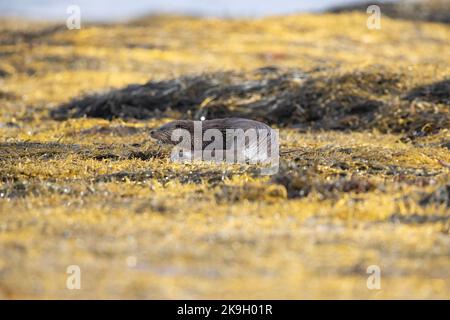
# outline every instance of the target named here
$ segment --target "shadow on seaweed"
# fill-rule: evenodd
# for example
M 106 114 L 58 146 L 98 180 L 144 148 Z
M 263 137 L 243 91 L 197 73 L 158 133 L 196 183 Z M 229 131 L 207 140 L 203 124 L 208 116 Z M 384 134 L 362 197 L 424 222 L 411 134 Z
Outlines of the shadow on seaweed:
M 9 161 L 22 158 L 32 158 L 42 160 L 47 160 L 57 158 L 65 158 L 72 154 L 76 154 L 83 158 L 88 159 L 103 160 L 107 159 L 114 160 L 124 160 L 135 159 L 148 160 L 154 158 L 165 158 L 167 155 L 163 153 L 160 149 L 156 147 L 149 149 L 143 149 L 144 145 L 139 144 L 135 145 L 126 145 L 122 144 L 113 146 L 104 144 L 99 144 L 91 146 L 87 146 L 76 144 L 66 144 L 54 142 L 52 143 L 28 142 L 16 142 L 12 143 L 0 143 L 0 158 L 4 161 Z
M 422 86 L 415 88 L 408 93 L 404 98 L 410 101 L 416 100 L 423 101 L 433 103 L 440 103 L 450 105 L 450 79 L 446 79 L 441 81 Z
M 77 98 L 52 110 L 50 115 L 55 119 L 61 120 L 86 116 L 110 119 L 116 118 L 133 119 L 145 119 L 172 116 L 178 113 L 180 117 L 192 119 L 230 117 L 244 117 L 268 122 L 273 125 L 302 127 L 311 129 L 340 130 L 366 130 L 377 129 L 382 132 L 411 132 L 419 130 L 426 125 L 435 131 L 446 126 L 450 121 L 448 113 L 432 104 L 426 104 L 417 109 L 412 107 L 414 96 L 433 102 L 448 102 L 448 80 L 410 90 L 407 85 L 407 77 L 403 74 L 372 68 L 342 74 L 336 73 L 332 76 L 321 74 L 306 74 L 300 70 L 292 69 L 283 70 L 276 67 L 265 67 L 246 74 L 233 72 L 220 72 L 181 77 L 157 82 L 151 81 L 143 85 L 132 85 L 103 94 L 98 94 Z

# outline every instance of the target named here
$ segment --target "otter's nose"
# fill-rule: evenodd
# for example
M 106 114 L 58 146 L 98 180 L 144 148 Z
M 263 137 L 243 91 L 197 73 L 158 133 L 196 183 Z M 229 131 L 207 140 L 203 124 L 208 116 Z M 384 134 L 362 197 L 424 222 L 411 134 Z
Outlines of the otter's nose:
M 154 129 L 150 131 L 150 137 L 155 139 L 156 137 L 157 131 L 158 130 Z

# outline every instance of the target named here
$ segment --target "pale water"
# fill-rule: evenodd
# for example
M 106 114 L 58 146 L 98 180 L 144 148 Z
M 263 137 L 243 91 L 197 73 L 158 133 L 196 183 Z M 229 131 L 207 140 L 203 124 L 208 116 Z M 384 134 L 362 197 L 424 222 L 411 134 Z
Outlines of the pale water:
M 315 0 L 311 1 L 291 0 L 125 0 L 0 0 L 0 16 L 10 16 L 31 18 L 39 20 L 56 20 L 65 21 L 68 16 L 66 10 L 71 5 L 76 5 L 80 7 L 83 20 L 95 21 L 116 21 L 125 20 L 149 14 L 164 13 L 184 14 L 204 16 L 229 17 L 258 17 L 270 15 L 286 14 L 298 12 L 314 12 L 324 10 L 332 6 L 360 2 L 356 0 Z

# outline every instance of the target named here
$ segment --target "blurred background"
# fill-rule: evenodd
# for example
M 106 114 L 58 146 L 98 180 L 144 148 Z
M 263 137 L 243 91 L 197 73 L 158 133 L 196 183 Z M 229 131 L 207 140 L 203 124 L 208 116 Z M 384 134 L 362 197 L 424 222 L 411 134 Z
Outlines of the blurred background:
M 69 5 L 78 5 L 82 9 L 83 19 L 94 21 L 116 21 L 138 17 L 144 13 L 169 13 L 221 17 L 257 17 L 302 12 L 320 11 L 336 5 L 343 5 L 361 2 L 357 0 L 323 0 L 309 1 L 287 0 L 269 0 L 265 1 L 255 0 L 240 1 L 236 0 L 218 0 L 214 1 L 202 0 L 168 0 L 164 1 L 152 0 L 139 0 L 135 1 L 117 0 L 110 1 L 106 0 L 91 1 L 87 0 L 65 0 L 61 1 L 51 0 L 33 0 L 18 1 L 0 0 L 0 15 L 7 16 L 24 17 L 38 19 L 51 19 L 55 20 L 64 19 L 61 15 Z
M 35 298 L 221 299 L 225 298 L 450 299 L 450 27 L 450 0 L 384 1 L 317 0 L 313 1 L 275 0 L 114 0 L 0 0 L 0 299 Z M 279 172 L 271 177 L 259 176 L 253 167 L 218 167 L 208 164 L 180 165 L 169 162 L 169 153 L 148 136 L 150 130 L 175 119 L 202 119 L 237 116 L 263 121 L 280 130 L 281 149 L 296 151 L 282 155 Z M 67 287 L 67 267 L 75 265 L 81 267 L 81 291 Z M 367 6 L 381 4 L 381 28 L 368 28 Z M 368 266 L 379 266 L 382 275 L 381 290 L 367 286 Z M 81 10 L 81 28 L 67 28 L 70 5 L 78 5 Z

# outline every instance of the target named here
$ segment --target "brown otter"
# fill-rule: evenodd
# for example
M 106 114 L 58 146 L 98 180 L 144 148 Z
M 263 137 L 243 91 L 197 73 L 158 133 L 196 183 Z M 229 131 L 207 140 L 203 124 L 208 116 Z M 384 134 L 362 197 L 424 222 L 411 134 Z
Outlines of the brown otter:
M 271 145 L 275 142 L 271 138 L 274 134 L 273 128 L 261 122 L 242 118 L 225 118 L 200 121 L 184 120 L 178 120 L 170 122 L 150 132 L 150 136 L 155 139 L 164 144 L 177 145 L 181 141 L 174 137 L 174 132 L 178 129 L 184 129 L 189 133 L 191 138 L 190 143 L 190 150 L 195 150 L 197 145 L 203 150 L 220 138 L 222 148 L 216 148 L 216 150 L 236 150 L 236 137 L 233 132 L 241 131 L 245 134 L 254 133 L 253 137 L 257 139 L 252 139 L 247 136 L 244 140 L 245 150 L 235 152 L 244 152 L 246 158 L 253 158 L 254 154 L 261 151 L 260 149 L 265 148 L 267 154 L 264 157 L 270 156 Z M 220 133 L 220 137 L 213 139 L 206 134 L 209 129 L 215 129 L 215 133 Z M 248 152 L 252 153 L 252 156 L 248 157 Z

